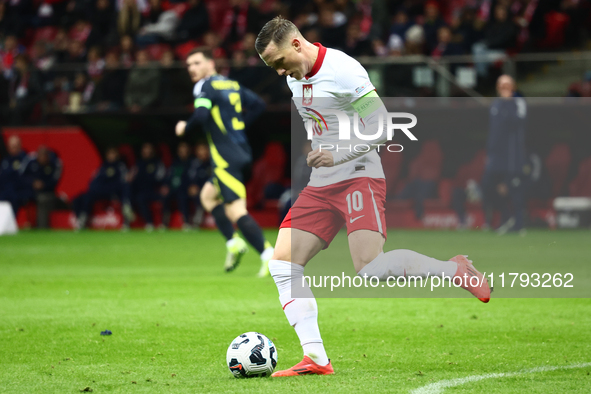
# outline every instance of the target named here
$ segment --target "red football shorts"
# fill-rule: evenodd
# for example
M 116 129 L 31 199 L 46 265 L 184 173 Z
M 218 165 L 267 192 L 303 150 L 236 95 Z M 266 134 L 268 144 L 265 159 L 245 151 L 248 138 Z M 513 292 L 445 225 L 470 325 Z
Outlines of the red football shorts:
M 314 234 L 325 241 L 328 246 L 341 228 L 346 225 L 348 234 L 357 230 L 369 230 L 379 232 L 386 238 L 385 208 L 386 184 L 384 179 L 359 177 L 322 187 L 314 187 L 308 186 L 304 188 L 281 224 L 280 228 L 295 228 Z

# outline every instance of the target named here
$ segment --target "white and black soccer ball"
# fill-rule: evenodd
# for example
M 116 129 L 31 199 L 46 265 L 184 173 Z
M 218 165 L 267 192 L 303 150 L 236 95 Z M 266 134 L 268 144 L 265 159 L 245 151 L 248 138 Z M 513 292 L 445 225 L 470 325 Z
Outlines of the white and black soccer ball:
M 231 373 L 237 378 L 263 377 L 270 376 L 277 364 L 277 351 L 273 342 L 264 335 L 257 332 L 248 332 L 239 336 L 233 340 L 228 349 L 226 358 L 228 367 Z

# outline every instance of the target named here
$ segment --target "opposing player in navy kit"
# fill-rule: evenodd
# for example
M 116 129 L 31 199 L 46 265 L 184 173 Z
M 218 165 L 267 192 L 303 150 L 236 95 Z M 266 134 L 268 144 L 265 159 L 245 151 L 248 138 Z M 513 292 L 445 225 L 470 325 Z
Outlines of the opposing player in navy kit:
M 252 161 L 251 149 L 246 138 L 245 130 L 264 110 L 265 104 L 258 96 L 238 83 L 217 74 L 211 51 L 206 48 L 196 48 L 189 53 L 186 62 L 189 74 L 194 83 L 195 109 L 188 121 L 178 121 L 175 132 L 179 136 L 194 131 L 201 125 L 206 133 L 210 148 L 213 173 L 212 177 L 203 187 L 200 194 L 203 208 L 214 216 L 218 228 L 227 240 L 226 244 L 228 252 L 225 264 L 226 271 L 232 271 L 239 263 L 242 256 L 246 251 L 246 242 L 236 235 L 232 223 L 236 223 L 246 240 L 261 254 L 261 266 L 258 276 L 263 277 L 269 274 L 268 263 L 273 253 L 272 245 L 265 240 L 261 229 L 246 209 L 246 191 L 244 183 L 244 171 Z

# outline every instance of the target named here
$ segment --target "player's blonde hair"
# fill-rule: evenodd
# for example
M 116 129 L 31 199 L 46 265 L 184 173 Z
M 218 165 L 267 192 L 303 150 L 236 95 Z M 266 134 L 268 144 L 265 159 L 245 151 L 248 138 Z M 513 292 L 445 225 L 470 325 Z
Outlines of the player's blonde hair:
M 270 43 L 273 42 L 279 47 L 283 45 L 287 38 L 293 34 L 300 35 L 298 28 L 290 21 L 280 16 L 277 16 L 265 24 L 259 33 L 255 42 L 255 48 L 258 53 L 262 54 Z

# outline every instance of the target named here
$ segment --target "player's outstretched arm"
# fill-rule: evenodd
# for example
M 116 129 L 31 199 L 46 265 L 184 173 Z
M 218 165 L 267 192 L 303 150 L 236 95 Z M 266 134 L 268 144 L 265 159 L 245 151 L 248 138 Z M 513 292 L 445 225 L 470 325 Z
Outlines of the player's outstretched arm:
M 180 137 L 181 136 L 187 133 L 189 133 L 195 130 L 199 124 L 203 124 L 207 121 L 210 110 L 212 107 L 212 101 L 207 98 L 197 98 L 195 101 L 195 109 L 193 113 L 190 118 L 186 121 L 180 121 L 176 124 L 175 131 L 176 135 Z

